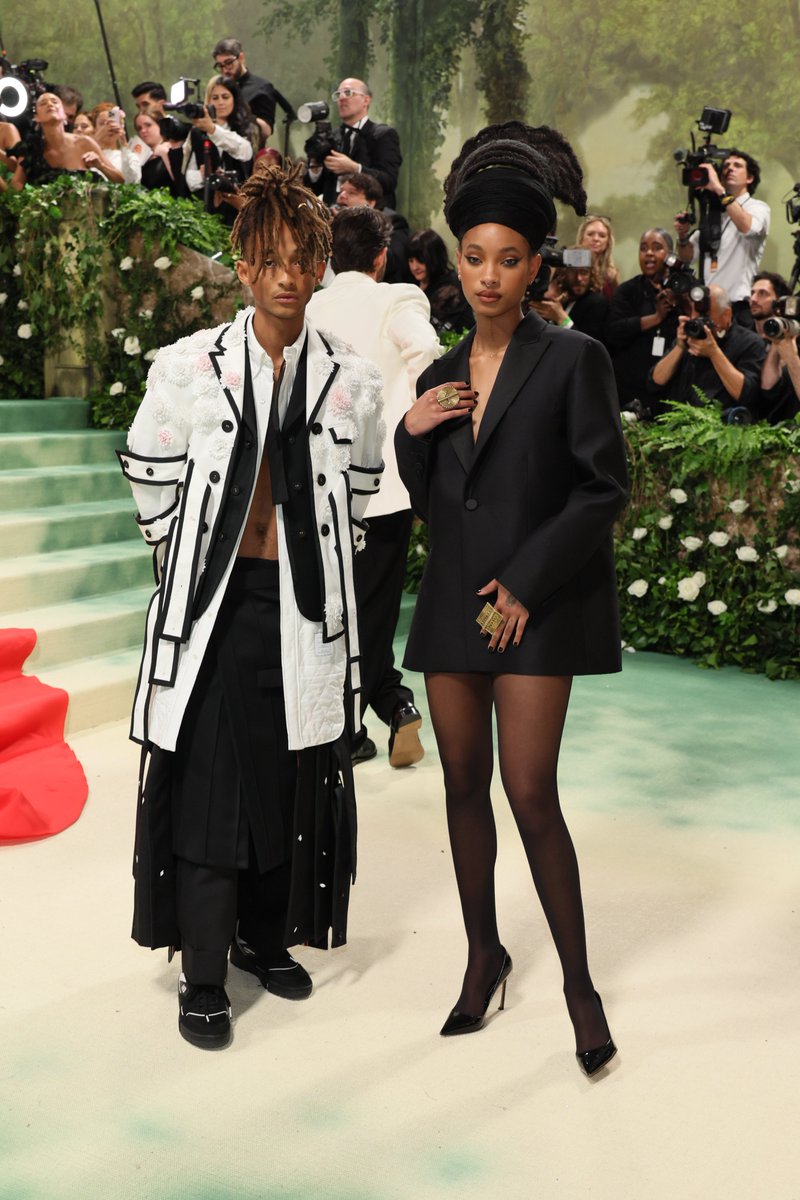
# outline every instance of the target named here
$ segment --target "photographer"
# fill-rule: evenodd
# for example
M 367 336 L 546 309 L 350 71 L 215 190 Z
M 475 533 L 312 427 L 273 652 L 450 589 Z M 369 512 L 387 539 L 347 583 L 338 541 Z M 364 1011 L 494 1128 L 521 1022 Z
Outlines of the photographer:
M 95 137 L 105 157 L 120 175 L 118 179 L 107 176 L 111 181 L 140 184 L 142 171 L 141 158 L 130 149 L 124 127 L 125 113 L 110 102 L 104 102 L 95 106 L 90 115 L 95 131 Z
M 800 359 L 796 338 L 790 335 L 771 338 L 764 333 L 764 323 L 775 314 L 775 301 L 790 295 L 789 285 L 783 277 L 776 273 L 760 272 L 754 279 L 750 296 L 750 308 L 756 331 L 766 341 L 767 351 L 762 368 L 758 410 L 760 418 L 774 424 L 793 418 L 800 409 Z
M 691 301 L 690 317 L 679 316 L 676 341 L 668 354 L 652 368 L 648 381 L 648 392 L 657 398 L 668 398 L 697 406 L 700 402 L 694 389 L 699 389 L 708 399 L 721 401 L 724 420 L 732 409 L 749 424 L 746 414 L 757 413 L 761 371 L 766 352 L 763 341 L 753 332 L 734 322 L 730 301 L 724 289 L 715 284 L 705 289 L 692 289 L 706 292 L 705 298 Z
M 229 192 L 251 175 L 255 143 L 258 136 L 253 116 L 249 108 L 242 100 L 237 85 L 226 77 L 217 76 L 207 86 L 203 116 L 191 120 L 194 127 L 184 146 L 184 167 L 187 186 L 193 194 L 203 196 L 207 175 L 220 177 L 215 183 L 213 201 L 215 209 Z M 227 204 L 220 213 L 227 224 L 232 225 L 236 215 L 232 207 Z M 220 178 L 223 172 L 228 181 Z
M 593 268 L 565 266 L 554 271 L 543 300 L 533 300 L 529 306 L 549 323 L 565 328 L 573 328 L 599 341 L 604 341 L 609 305 L 607 299 L 597 290 L 593 290 Z
M 396 189 L 402 157 L 398 132 L 390 126 L 373 122 L 367 117 L 373 94 L 365 81 L 347 77 L 331 95 L 336 100 L 342 125 L 331 134 L 332 146 L 321 164 L 310 157 L 304 182 L 330 206 L 335 204 L 341 176 L 364 173 L 374 176 L 381 185 L 385 205 L 393 210 L 396 203 Z
M 761 179 L 759 163 L 745 152 L 733 148 L 723 162 L 719 176 L 712 162 L 702 163 L 708 181 L 699 188 L 714 197 L 713 203 L 721 208 L 721 233 L 716 265 L 710 256 L 705 257 L 703 282 L 707 285 L 714 283 L 725 289 L 730 298 L 735 320 L 752 328 L 749 306 L 750 284 L 759 267 L 770 222 L 770 210 L 767 204 L 753 198 Z M 675 217 L 678 257 L 686 264 L 699 259 L 700 231 L 696 230 L 689 235 L 690 222 L 684 212 Z
M 647 386 L 648 374 L 655 359 L 663 356 L 676 337 L 678 320 L 675 295 L 664 287 L 668 257 L 673 251 L 673 242 L 669 232 L 653 227 L 642 234 L 639 246 L 640 274 L 620 284 L 612 300 L 606 328 L 606 342 L 611 354 L 622 409 L 631 407 L 642 415 L 647 408 Z

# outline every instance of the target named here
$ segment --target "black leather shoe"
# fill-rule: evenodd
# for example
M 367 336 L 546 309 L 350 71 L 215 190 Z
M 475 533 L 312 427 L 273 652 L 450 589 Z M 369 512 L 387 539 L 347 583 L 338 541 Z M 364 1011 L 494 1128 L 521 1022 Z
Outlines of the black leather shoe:
M 617 1054 L 617 1048 L 610 1036 L 608 1040 L 604 1045 L 581 1052 L 576 1052 L 576 1057 L 581 1068 L 587 1076 L 592 1076 L 610 1061 Z M 599 994 L 595 992 L 596 998 L 602 1012 L 603 1006 Z
M 504 1010 L 505 1001 L 506 982 L 513 969 L 513 963 L 507 951 L 503 948 L 503 961 L 498 975 L 488 991 L 483 1009 L 480 1014 L 474 1015 L 461 1012 L 454 1008 L 449 1015 L 440 1032 L 443 1037 L 465 1034 L 477 1031 L 484 1026 L 487 1011 L 490 1003 L 497 989 L 501 987 L 501 995 L 498 1011 Z
M 229 1044 L 231 1032 L 231 1014 L 230 1003 L 223 987 L 212 985 L 198 985 L 189 983 L 181 973 L 179 984 L 179 1031 L 182 1037 L 196 1047 L 207 1049 L 219 1049 Z
M 354 766 L 372 759 L 377 756 L 377 748 L 373 740 L 367 736 L 357 745 L 352 749 L 351 756 L 351 761 Z
M 310 996 L 313 986 L 310 976 L 301 965 L 285 950 L 268 958 L 255 953 L 246 943 L 237 937 L 231 946 L 230 960 L 233 965 L 256 976 L 265 989 L 275 995 L 292 1000 L 301 1000 Z
M 422 759 L 424 752 L 418 733 L 422 723 L 421 715 L 413 703 L 400 705 L 395 711 L 390 724 L 389 751 L 389 762 L 392 767 L 401 768 L 412 765 Z

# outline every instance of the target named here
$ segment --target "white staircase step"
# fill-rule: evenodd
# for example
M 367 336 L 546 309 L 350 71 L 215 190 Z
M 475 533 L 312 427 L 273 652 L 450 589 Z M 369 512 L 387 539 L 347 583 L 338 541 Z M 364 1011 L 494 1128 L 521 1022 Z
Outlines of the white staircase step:
M 5 559 L 14 555 L 24 556 L 114 541 L 127 541 L 139 535 L 134 520 L 134 504 L 131 496 L 116 500 L 93 501 L 56 507 L 22 508 L 0 513 L 0 558 Z
M 126 718 L 130 715 L 141 655 L 140 649 L 132 649 L 67 663 L 52 669 L 36 672 L 43 683 L 66 690 L 70 697 L 65 733 L 67 737 L 81 730 Z
M 0 623 L 4 612 L 23 612 L 89 596 L 147 586 L 152 580 L 152 553 L 142 540 L 88 546 L 0 561 Z
M 145 615 L 153 587 L 133 588 L 120 592 L 94 596 L 72 602 L 2 614 L 2 625 L 7 628 L 33 628 L 37 634 L 37 645 L 24 666 L 26 673 L 35 673 L 62 663 L 133 648 L 140 648 L 143 640 Z

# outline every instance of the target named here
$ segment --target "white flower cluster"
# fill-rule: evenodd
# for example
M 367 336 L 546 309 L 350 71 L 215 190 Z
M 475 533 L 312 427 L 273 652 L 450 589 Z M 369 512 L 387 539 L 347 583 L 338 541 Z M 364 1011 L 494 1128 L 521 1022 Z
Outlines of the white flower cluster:
M 678 595 L 683 601 L 691 602 L 697 599 L 701 588 L 706 584 L 706 577 L 705 573 L 699 571 L 690 576 L 683 577 L 679 580 L 677 586 Z

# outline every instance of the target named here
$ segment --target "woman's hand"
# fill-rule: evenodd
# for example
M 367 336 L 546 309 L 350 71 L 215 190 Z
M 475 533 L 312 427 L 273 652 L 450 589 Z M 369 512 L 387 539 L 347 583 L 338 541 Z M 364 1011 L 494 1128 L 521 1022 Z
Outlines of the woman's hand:
M 425 435 L 442 423 L 457 417 L 462 417 L 467 413 L 472 412 L 476 405 L 478 393 L 473 391 L 465 381 L 440 384 L 421 394 L 405 415 L 404 424 L 408 433 L 415 437 Z M 458 404 L 451 408 L 443 408 L 438 402 L 437 396 L 445 388 L 455 388 L 459 394 Z
M 208 113 L 207 109 L 204 104 L 204 116 L 201 118 L 195 118 L 191 121 L 195 127 L 210 135 L 214 132 L 215 126 L 214 122 Z
M 497 597 L 493 602 L 493 606 L 505 620 L 502 626 L 491 635 L 488 647 L 490 651 L 497 651 L 502 654 L 511 641 L 514 646 L 519 645 L 530 615 L 528 609 L 497 580 L 493 579 L 486 585 L 478 590 L 478 596 L 485 596 L 497 592 Z

